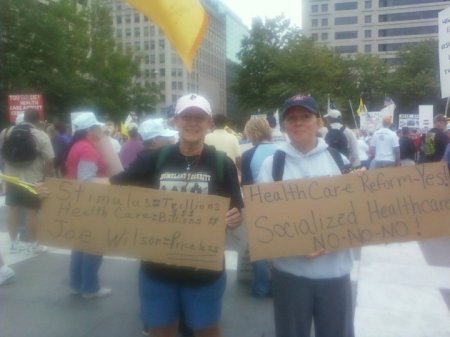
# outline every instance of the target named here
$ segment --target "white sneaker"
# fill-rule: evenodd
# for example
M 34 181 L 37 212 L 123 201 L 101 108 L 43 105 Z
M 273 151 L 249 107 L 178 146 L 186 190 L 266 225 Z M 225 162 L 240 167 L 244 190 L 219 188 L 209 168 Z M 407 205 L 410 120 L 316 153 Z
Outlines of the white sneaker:
M 26 249 L 25 245 L 19 240 L 17 239 L 11 242 L 10 251 L 11 254 L 15 254 L 25 250 Z
M 34 244 L 30 244 L 27 249 L 27 254 L 40 254 L 48 251 L 48 247 L 47 246 L 43 246 L 36 243 L 32 243 Z
M 108 296 L 112 294 L 112 289 L 110 288 L 101 288 L 96 292 L 87 294 L 83 294 L 82 297 L 85 299 L 99 298 Z
M 0 268 L 0 285 L 5 284 L 12 279 L 15 275 L 15 273 L 13 269 L 5 265 Z

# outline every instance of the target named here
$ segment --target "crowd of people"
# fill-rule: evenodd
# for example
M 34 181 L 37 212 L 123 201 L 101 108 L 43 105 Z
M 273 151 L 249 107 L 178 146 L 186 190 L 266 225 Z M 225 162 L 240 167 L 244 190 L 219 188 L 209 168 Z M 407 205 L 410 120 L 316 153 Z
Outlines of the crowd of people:
M 287 99 L 281 107 L 279 125 L 273 116 L 249 118 L 243 129 L 243 135 L 253 146 L 242 153 L 238 138 L 229 131 L 225 115 L 214 114 L 209 102 L 198 94 L 187 94 L 177 101 L 174 118 L 168 120 L 151 118 L 139 123 L 130 123 L 126 135 L 116 131 L 113 124 L 100 122 L 93 112 L 78 113 L 69 126 L 57 123 L 43 127 L 36 110 L 28 110 L 0 134 L 3 173 L 18 180 L 21 184 L 6 179 L 5 186 L 10 253 L 40 254 L 46 250 L 36 239 L 37 212 L 46 193 L 45 182 L 36 195 L 22 185 L 34 186 L 50 176 L 106 184 L 123 185 L 225 196 L 230 198 L 229 208 L 223 219 L 229 229 L 234 229 L 242 223 L 241 209 L 245 206 L 239 186 L 285 180 L 340 175 L 355 170 L 414 165 L 423 162 L 446 161 L 450 165 L 450 128 L 444 114 L 434 117 L 434 127 L 422 134 L 404 127 L 397 133 L 392 130 L 392 116 L 384 116 L 381 127 L 370 136 L 362 130 L 352 130 L 345 125 L 340 111 L 332 108 L 322 119 L 315 98 L 301 93 Z M 256 297 L 273 296 L 276 337 L 310 336 L 312 323 L 317 337 L 354 337 L 350 272 L 352 268 L 352 250 L 331 252 L 321 249 L 306 256 L 295 256 L 253 263 L 252 293 Z M 175 336 L 179 329 L 184 335 L 220 336 L 220 316 L 226 281 L 226 270 L 212 271 L 142 261 L 138 273 L 140 309 L 144 332 L 154 336 Z M 85 299 L 101 298 L 112 294 L 112 289 L 101 285 L 99 278 L 102 256 L 72 250 L 69 269 L 69 292 Z M 9 281 L 15 273 L 0 256 L 0 284 Z M 118 168 L 105 153 L 108 149 L 120 160 Z M 104 140 L 109 140 L 106 151 Z M 219 161 L 224 168 L 217 169 Z

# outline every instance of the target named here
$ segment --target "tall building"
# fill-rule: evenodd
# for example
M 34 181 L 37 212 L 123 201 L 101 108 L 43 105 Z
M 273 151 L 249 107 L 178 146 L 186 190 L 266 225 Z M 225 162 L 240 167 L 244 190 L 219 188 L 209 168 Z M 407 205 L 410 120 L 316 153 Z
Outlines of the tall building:
M 338 0 L 303 0 L 303 27 L 305 35 L 312 38 L 320 44 L 334 48 L 339 53 L 350 55 L 357 53 L 375 54 L 385 59 L 388 63 L 393 65 L 398 64 L 400 60 L 395 55 L 403 46 L 413 44 L 427 39 L 438 38 L 438 12 L 450 6 L 450 2 L 443 0 L 362 0 L 358 1 Z
M 226 25 L 225 18 L 213 1 L 208 0 L 202 1 L 203 5 L 209 16 L 209 23 L 207 31 L 200 47 L 197 52 L 193 66 L 193 71 L 189 73 L 163 33 L 155 24 L 121 0 L 103 0 L 103 5 L 109 8 L 113 22 L 116 39 L 120 48 L 125 51 L 130 51 L 141 59 L 140 67 L 142 75 L 134 80 L 145 87 L 149 87 L 153 84 L 159 85 L 161 89 L 160 103 L 155 107 L 154 113 L 163 115 L 173 107 L 179 97 L 190 92 L 198 93 L 207 97 L 211 104 L 214 113 L 226 113 L 226 80 L 225 76 L 226 60 Z

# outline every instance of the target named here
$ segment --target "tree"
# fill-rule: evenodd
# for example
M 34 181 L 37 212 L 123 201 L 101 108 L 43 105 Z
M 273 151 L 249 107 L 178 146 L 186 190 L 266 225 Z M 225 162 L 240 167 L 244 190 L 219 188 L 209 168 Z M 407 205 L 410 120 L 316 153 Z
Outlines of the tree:
M 242 48 L 238 55 L 242 63 L 237 75 L 237 79 L 232 87 L 232 89 L 237 95 L 241 103 L 247 108 L 256 110 L 260 108 L 275 107 L 277 103 L 275 98 L 269 96 L 269 91 L 272 84 L 270 79 L 267 75 L 275 65 L 276 56 L 284 50 L 292 40 L 299 38 L 300 34 L 295 28 L 291 28 L 289 20 L 283 17 L 279 17 L 272 19 L 267 19 L 264 24 L 261 19 L 254 19 L 250 36 L 245 38 L 242 42 Z
M 435 110 L 442 108 L 442 102 L 440 98 L 438 44 L 436 40 L 427 40 L 403 49 L 398 53 L 398 57 L 402 59 L 402 64 L 398 67 L 393 75 L 389 85 L 391 94 L 395 97 L 395 100 L 401 111 L 410 113 L 417 110 L 418 105 L 425 104 L 435 105 Z

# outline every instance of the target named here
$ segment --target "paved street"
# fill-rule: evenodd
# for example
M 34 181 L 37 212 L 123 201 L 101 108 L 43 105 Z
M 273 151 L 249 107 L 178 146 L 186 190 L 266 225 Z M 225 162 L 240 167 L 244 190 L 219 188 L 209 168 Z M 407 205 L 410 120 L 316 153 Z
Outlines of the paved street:
M 105 258 L 101 271 L 102 284 L 113 287 L 113 296 L 104 299 L 86 300 L 68 294 L 68 251 L 53 249 L 39 256 L 31 256 L 24 253 L 11 255 L 5 225 L 5 208 L 0 206 L 0 250 L 6 260 L 18 273 L 12 283 L 0 287 L 0 337 L 97 337 L 141 336 L 138 308 L 137 287 L 137 277 L 138 261 L 116 258 Z M 415 242 L 367 247 L 355 252 L 356 261 L 352 274 L 354 285 L 356 337 L 450 337 L 450 238 L 419 243 Z M 274 331 L 271 299 L 260 300 L 251 297 L 248 283 L 237 281 L 237 251 L 240 243 L 230 238 L 226 255 L 228 275 L 228 284 L 225 298 L 222 324 L 224 337 L 274 337 Z

